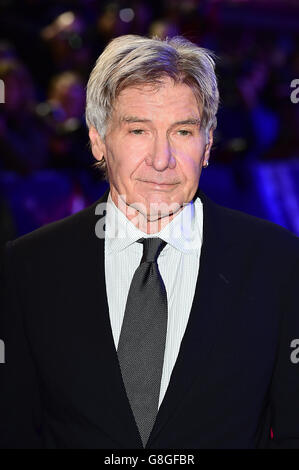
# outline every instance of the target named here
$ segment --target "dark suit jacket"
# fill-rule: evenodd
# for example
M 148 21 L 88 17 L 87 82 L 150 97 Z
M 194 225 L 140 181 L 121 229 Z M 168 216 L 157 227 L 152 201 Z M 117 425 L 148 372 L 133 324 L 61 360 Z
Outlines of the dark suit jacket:
M 299 271 L 299 238 L 277 225 L 216 204 L 199 190 L 197 194 L 203 202 L 203 241 L 198 279 L 190 316 L 170 382 L 146 448 L 163 449 L 240 448 L 299 448 L 299 363 L 291 361 L 291 341 L 299 337 L 298 287 Z M 19 238 L 6 247 L 2 282 L 5 287 L 5 305 L 1 315 L 0 337 L 6 342 L 6 363 L 0 365 L 1 378 L 0 421 L 0 447 L 139 449 L 142 444 L 124 388 L 111 329 L 106 293 L 104 266 L 104 240 L 95 236 L 95 225 L 100 216 L 94 214 L 98 202 L 107 201 L 107 191 L 101 199 L 83 211 Z M 270 439 L 270 428 L 274 429 L 274 439 Z

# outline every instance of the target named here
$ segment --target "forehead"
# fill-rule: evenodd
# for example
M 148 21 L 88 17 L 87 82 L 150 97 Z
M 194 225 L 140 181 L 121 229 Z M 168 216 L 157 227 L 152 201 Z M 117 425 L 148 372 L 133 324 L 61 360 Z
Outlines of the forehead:
M 163 79 L 162 85 L 156 86 L 149 84 L 141 84 L 124 88 L 120 93 L 114 103 L 114 110 L 118 117 L 129 112 L 138 115 L 142 114 L 145 117 L 149 117 L 153 118 L 153 113 L 157 112 L 165 114 L 180 116 L 182 117 L 187 114 L 195 117 L 199 117 L 198 103 L 193 91 L 188 85 L 180 83 L 178 84 L 174 83 L 172 79 Z

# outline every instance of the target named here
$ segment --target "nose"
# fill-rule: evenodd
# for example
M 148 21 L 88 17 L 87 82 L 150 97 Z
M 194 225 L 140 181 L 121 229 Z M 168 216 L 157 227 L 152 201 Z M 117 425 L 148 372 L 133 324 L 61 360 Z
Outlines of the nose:
M 168 137 L 166 136 L 156 135 L 151 149 L 150 153 L 146 159 L 146 163 L 154 167 L 158 171 L 162 171 L 168 168 L 174 168 L 176 163 L 173 154 Z

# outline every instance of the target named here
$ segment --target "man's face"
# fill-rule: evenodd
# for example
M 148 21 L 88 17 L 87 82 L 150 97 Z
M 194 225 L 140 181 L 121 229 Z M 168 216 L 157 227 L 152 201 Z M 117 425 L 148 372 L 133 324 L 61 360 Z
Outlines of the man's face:
M 196 99 L 191 88 L 183 84 L 176 84 L 168 77 L 162 86 L 155 90 L 149 85 L 125 88 L 119 95 L 114 105 L 114 111 L 109 123 L 104 143 L 94 128 L 89 129 L 94 157 L 100 160 L 104 154 L 107 163 L 110 188 L 112 200 L 117 206 L 118 196 L 128 205 L 132 206 L 150 220 L 168 216 L 171 212 L 175 213 L 182 209 L 183 204 L 191 201 L 197 189 L 202 167 L 208 159 L 213 138 L 211 130 L 209 137 L 209 145 L 206 141 L 205 131 L 200 130 L 200 114 Z

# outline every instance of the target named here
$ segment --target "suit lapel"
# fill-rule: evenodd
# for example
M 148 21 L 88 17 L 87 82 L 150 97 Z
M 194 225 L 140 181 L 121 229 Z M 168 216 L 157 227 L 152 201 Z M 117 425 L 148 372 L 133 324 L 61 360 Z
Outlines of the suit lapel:
M 85 276 L 83 289 L 74 293 L 77 305 L 82 305 L 84 296 L 84 325 L 81 321 L 82 337 L 89 338 L 84 344 L 84 360 L 88 366 L 80 371 L 82 384 L 84 380 L 89 388 L 85 398 L 85 408 L 88 415 L 103 430 L 115 439 L 115 448 L 123 447 L 128 448 L 142 448 L 142 444 L 136 424 L 126 395 L 112 333 L 106 291 L 104 253 L 104 238 L 99 238 L 95 229 L 97 223 L 105 214 L 102 210 L 99 218 L 95 211 L 99 203 L 106 202 L 109 192 L 109 188 L 100 199 L 86 210 L 87 220 L 85 220 L 80 242 L 84 250 L 80 250 L 78 257 L 78 264 Z M 78 307 L 78 313 L 82 318 L 82 313 Z
M 234 294 L 239 273 L 233 261 L 238 246 L 231 241 L 230 232 L 221 221 L 221 214 L 224 209 L 214 203 L 198 189 L 194 198 L 199 196 L 203 203 L 203 239 L 198 277 L 192 306 L 187 325 L 181 344 L 178 356 L 170 380 L 167 390 L 158 412 L 157 418 L 146 447 L 149 448 L 155 444 L 155 440 L 174 413 L 177 407 L 181 404 L 192 385 L 207 369 L 210 354 L 219 334 L 221 334 L 221 323 L 225 318 Z

